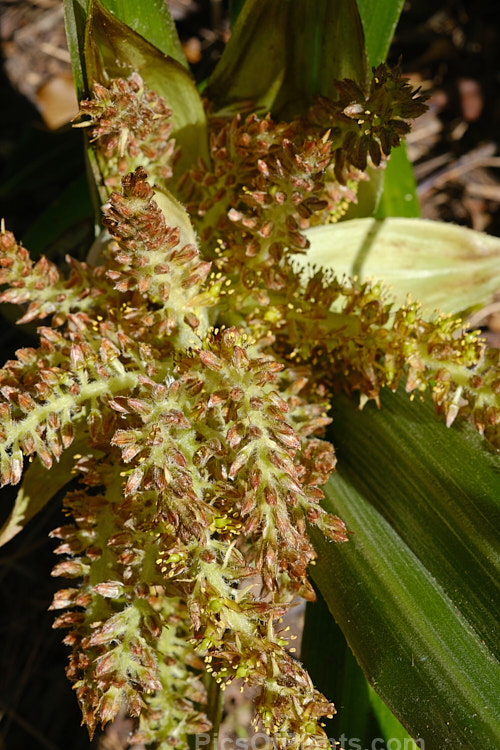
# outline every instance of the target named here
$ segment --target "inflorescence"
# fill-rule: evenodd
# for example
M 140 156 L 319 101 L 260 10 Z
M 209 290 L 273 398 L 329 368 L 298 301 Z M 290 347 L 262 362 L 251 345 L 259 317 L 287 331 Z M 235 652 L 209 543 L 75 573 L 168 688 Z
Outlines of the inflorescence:
M 380 285 L 339 279 L 319 269 L 307 279 L 292 265 L 294 254 L 307 252 L 306 227 L 340 218 L 368 167 L 379 167 L 425 105 L 395 71 L 380 66 L 367 93 L 350 81 L 338 83 L 338 100 L 317 99 L 307 114 L 288 124 L 257 116 L 211 121 L 211 164 L 199 163 L 172 185 L 172 167 L 178 151 L 170 135 L 170 112 L 160 97 L 146 89 L 138 75 L 94 86 L 94 98 L 83 103 L 79 125 L 86 126 L 108 190 L 102 220 L 110 236 L 95 267 L 71 259 L 68 279 L 45 257 L 35 263 L 8 231 L 0 233 L 1 300 L 24 305 L 20 322 L 42 319 L 39 347 L 22 349 L 0 372 L 0 464 L 2 484 L 20 482 L 24 456 L 35 456 L 55 472 L 62 450 L 76 450 L 69 480 L 76 475 L 80 484 L 64 500 L 72 522 L 54 531 L 63 558 L 53 573 L 77 581 L 57 594 L 51 608 L 62 611 L 54 626 L 69 629 L 65 641 L 72 649 L 68 669 L 89 731 L 113 719 L 122 707 L 138 721 L 133 740 L 155 747 L 187 748 L 189 736 L 208 729 L 204 675 L 211 674 L 222 689 L 236 678 L 257 687 L 256 712 L 262 726 L 286 748 L 329 746 L 320 720 L 336 710 L 316 689 L 280 629 L 280 621 L 297 596 L 315 598 L 306 571 L 316 556 L 307 532 L 310 524 L 338 543 L 349 539 L 343 522 L 321 509 L 322 488 L 336 466 L 333 446 L 325 438 L 331 394 L 340 389 L 377 401 L 381 387 L 395 388 L 402 379 L 410 392 L 429 391 L 449 424 L 462 412 L 495 444 L 499 445 L 499 353 L 488 351 L 474 333 L 463 332 L 460 321 L 444 317 L 424 322 L 415 304 L 394 311 Z

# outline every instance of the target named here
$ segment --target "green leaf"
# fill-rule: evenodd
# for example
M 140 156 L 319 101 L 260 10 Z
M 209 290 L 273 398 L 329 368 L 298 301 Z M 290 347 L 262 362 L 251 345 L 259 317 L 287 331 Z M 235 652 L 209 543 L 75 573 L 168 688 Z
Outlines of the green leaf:
M 357 0 L 357 5 L 361 18 L 364 31 L 368 60 L 370 68 L 375 67 L 385 60 L 404 4 L 404 0 L 369 0 Z
M 387 706 L 373 689 L 369 687 L 369 699 L 382 736 L 388 742 L 391 740 L 398 740 L 400 744 L 397 746 L 408 750 L 418 750 L 417 746 L 412 740 L 408 733 Z
M 126 76 L 135 71 L 140 74 L 146 85 L 164 98 L 168 106 L 172 111 L 172 134 L 181 149 L 181 155 L 176 167 L 176 173 L 181 174 L 201 158 L 208 162 L 208 141 L 206 119 L 202 101 L 193 79 L 190 74 L 180 63 L 164 54 L 138 34 L 108 12 L 98 0 L 90 0 L 86 34 L 85 53 L 87 72 L 90 79 L 106 83 L 106 78 L 120 77 Z
M 166 55 L 174 59 L 187 68 L 188 64 L 181 45 L 174 22 L 170 14 L 167 2 L 163 0 L 148 0 L 139 4 L 136 0 L 103 0 L 102 5 L 122 22 Z
M 188 64 L 182 49 L 176 28 L 165 0 L 152 0 L 139 4 L 134 0 L 103 0 L 103 7 L 109 11 L 120 21 L 135 31 L 161 52 L 171 57 L 187 68 Z M 70 55 L 78 101 L 90 94 L 90 87 L 87 78 L 85 55 L 85 30 L 87 21 L 89 0 L 63 0 L 64 7 L 66 34 Z
M 87 8 L 88 0 L 63 0 L 67 44 L 69 49 L 73 75 L 78 101 L 85 97 L 88 93 L 84 54 L 85 27 L 87 15 Z
M 316 688 L 334 702 L 337 712 L 332 719 L 326 721 L 325 729 L 330 739 L 338 741 L 342 735 L 349 738 L 357 738 L 363 748 L 368 747 L 370 742 L 377 734 L 378 726 L 371 708 L 368 683 L 362 671 L 357 664 L 341 630 L 334 620 L 321 594 L 317 592 L 317 602 L 307 603 L 301 649 L 301 660 L 307 669 Z
M 231 28 L 233 28 L 246 0 L 229 0 L 229 15 Z
M 362 85 L 366 82 L 366 61 L 361 23 L 354 0 L 295 0 L 291 2 L 280 0 L 247 0 L 238 16 L 232 35 L 216 68 L 208 82 L 206 92 L 218 110 L 233 113 L 241 111 L 273 112 L 276 116 L 287 118 L 303 113 L 310 104 L 312 95 L 335 96 L 334 79 L 352 78 Z
M 215 106 L 216 110 L 232 113 L 256 111 L 262 113 L 270 111 L 278 91 L 284 80 L 286 62 L 286 42 L 283 26 L 286 15 L 286 4 L 267 0 L 252 0 L 245 4 L 240 12 L 231 36 L 215 69 L 207 83 L 205 93 Z
M 399 147 L 393 150 L 384 172 L 384 181 L 382 194 L 378 205 L 376 215 L 378 219 L 390 216 L 409 217 L 419 217 L 421 213 L 417 193 L 417 188 L 412 165 L 407 156 L 405 144 L 403 142 Z
M 4 545 L 20 532 L 26 525 L 73 477 L 72 471 L 75 463 L 74 455 L 80 451 L 88 451 L 88 437 L 81 437 L 75 439 L 69 449 L 63 452 L 59 461 L 52 466 L 49 477 L 47 470 L 37 457 L 24 472 L 22 484 L 18 492 L 12 511 L 0 530 L 0 546 Z M 95 455 L 102 456 L 102 452 L 96 451 Z
M 339 470 L 326 487 L 325 508 L 339 515 L 353 534 L 349 544 L 335 545 L 313 530 L 312 535 L 319 557 L 311 573 L 371 684 L 414 738 L 423 740 L 427 750 L 457 747 L 494 750 L 500 746 L 499 666 L 500 574 L 497 533 L 500 516 L 500 458 L 486 449 L 483 439 L 467 423 L 450 430 L 437 421 L 430 403 L 411 402 L 403 393 L 385 392 L 380 413 L 370 407 L 361 412 L 347 397 L 337 397 L 334 402 L 332 439 L 338 453 Z
M 455 314 L 485 303 L 497 292 L 500 285 L 500 239 L 457 225 L 420 219 L 390 218 L 382 220 L 366 218 L 311 228 L 305 232 L 310 244 L 307 255 L 297 257 L 295 264 L 304 267 L 311 264 L 334 270 L 337 275 L 358 276 L 361 280 L 373 278 L 384 282 L 390 289 L 389 295 L 399 305 L 404 304 L 408 295 L 422 303 L 425 314 L 431 315 L 437 309 L 447 313 Z
M 302 638 L 301 659 L 308 671 L 316 688 L 335 701 L 337 712 L 332 719 L 326 721 L 326 731 L 330 740 L 334 739 L 342 745 L 342 741 L 359 742 L 358 747 L 369 748 L 378 737 L 387 742 L 396 739 L 402 742 L 400 746 L 406 750 L 416 750 L 416 746 L 411 740 L 408 734 L 384 703 L 370 686 L 350 649 L 340 628 L 332 617 L 322 596 L 317 591 L 317 601 L 306 604 L 306 613 Z

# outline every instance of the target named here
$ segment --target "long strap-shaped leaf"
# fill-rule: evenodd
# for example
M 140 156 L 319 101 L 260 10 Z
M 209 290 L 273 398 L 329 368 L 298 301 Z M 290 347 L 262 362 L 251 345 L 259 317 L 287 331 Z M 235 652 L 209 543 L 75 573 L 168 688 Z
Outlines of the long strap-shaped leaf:
M 188 64 L 181 45 L 174 22 L 169 12 L 168 3 L 164 0 L 148 0 L 144 2 L 137 2 L 137 0 L 103 0 L 103 6 L 112 13 L 122 22 L 139 34 L 163 53 L 188 68 Z
M 333 439 L 339 454 L 339 472 L 327 485 L 326 507 L 341 516 L 354 536 L 349 544 L 335 545 L 312 533 L 319 558 L 311 573 L 372 685 L 414 737 L 424 739 L 426 750 L 440 750 L 444 747 L 495 749 L 500 746 L 499 664 L 494 655 L 499 646 L 499 561 L 497 533 L 500 510 L 500 458 L 486 451 L 480 438 L 466 425 L 450 431 L 436 421 L 430 404 L 411 403 L 404 394 L 385 393 L 381 411 L 358 411 L 352 402 L 342 397 L 335 400 Z
M 88 0 L 63 0 L 66 32 L 66 37 L 70 55 L 75 86 L 78 100 L 82 99 L 87 92 L 84 53 L 85 26 L 87 13 L 87 4 Z
M 337 712 L 332 718 L 326 721 L 326 730 L 332 744 L 336 741 L 343 748 L 375 748 L 382 740 L 393 743 L 388 747 L 397 747 L 406 750 L 418 750 L 406 731 L 368 683 L 349 647 L 341 630 L 334 620 L 321 594 L 317 591 L 317 601 L 307 605 L 302 641 L 301 658 L 317 688 L 326 695 L 335 697 Z

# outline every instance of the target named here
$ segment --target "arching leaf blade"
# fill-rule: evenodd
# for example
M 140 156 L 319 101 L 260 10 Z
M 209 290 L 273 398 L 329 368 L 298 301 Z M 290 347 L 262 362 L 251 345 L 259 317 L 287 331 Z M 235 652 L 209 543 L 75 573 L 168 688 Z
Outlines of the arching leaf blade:
M 385 219 L 365 218 L 316 227 L 305 231 L 311 244 L 306 255 L 297 257 L 296 263 L 304 267 L 312 264 L 333 270 L 337 275 L 357 276 L 362 280 L 371 279 L 384 282 L 389 291 L 389 296 L 399 306 L 405 303 L 408 295 L 422 303 L 424 315 L 432 316 L 437 309 L 446 313 L 456 314 L 487 302 L 496 292 L 500 284 L 500 239 L 466 228 L 447 223 L 420 219 L 390 217 Z
M 364 88 L 367 78 L 366 54 L 361 21 L 355 0 L 316 0 L 312 3 L 307 0 L 285 4 L 289 7 L 286 32 L 287 44 L 286 48 L 287 58 L 284 80 L 272 110 L 281 117 L 291 118 L 305 111 L 310 104 L 313 96 L 320 95 L 333 99 L 338 95 L 333 81 L 351 78 Z
M 142 37 L 161 52 L 174 59 L 188 69 L 188 64 L 182 49 L 175 25 L 165 0 L 149 0 L 145 3 L 138 4 L 135 0 L 103 0 L 102 5 L 119 20 Z M 87 21 L 89 0 L 63 0 L 67 41 L 71 60 L 78 101 L 90 94 L 87 78 L 85 55 L 85 29 Z
M 328 482 L 325 507 L 341 516 L 354 536 L 349 544 L 334 545 L 313 531 L 318 560 L 311 572 L 372 686 L 414 738 L 423 738 L 427 750 L 441 750 L 444 746 L 496 748 L 500 742 L 498 686 L 500 667 L 495 654 L 499 641 L 498 584 L 500 569 L 496 531 L 500 508 L 500 459 L 485 449 L 482 439 L 467 425 L 449 430 L 437 421 L 429 403 L 411 403 L 405 393 L 384 393 L 381 412 L 370 409 L 359 412 L 349 398 L 335 398 L 333 440 L 339 455 L 339 472 Z
M 307 603 L 304 627 L 302 636 L 301 659 L 317 688 L 335 702 L 337 712 L 332 719 L 326 721 L 325 729 L 332 745 L 336 742 L 345 747 L 353 746 L 356 741 L 358 747 L 371 748 L 382 740 L 386 742 L 398 740 L 406 750 L 416 750 L 416 746 L 406 731 L 376 693 L 370 686 L 346 641 L 342 631 L 333 618 L 320 592 L 317 591 L 317 601 Z
M 214 104 L 216 110 L 233 113 L 254 111 L 264 113 L 270 110 L 284 77 L 286 54 L 286 42 L 284 28 L 287 15 L 287 3 L 265 0 L 247 0 L 240 11 L 230 38 L 214 71 L 207 82 L 205 93 Z
M 229 0 L 229 18 L 231 26 L 233 28 L 246 0 Z

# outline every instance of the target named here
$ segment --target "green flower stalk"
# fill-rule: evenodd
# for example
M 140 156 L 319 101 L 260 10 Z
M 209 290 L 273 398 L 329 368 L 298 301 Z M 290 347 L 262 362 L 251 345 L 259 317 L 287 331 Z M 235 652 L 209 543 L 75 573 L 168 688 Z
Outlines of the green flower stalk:
M 349 535 L 342 521 L 321 509 L 322 488 L 336 466 L 333 446 L 325 438 L 331 394 L 339 389 L 359 392 L 362 404 L 403 379 L 409 392 L 429 390 L 450 425 L 458 414 L 467 415 L 498 446 L 499 382 L 498 354 L 487 353 L 481 340 L 448 317 L 425 322 L 414 304 L 395 311 L 380 285 L 338 279 L 322 270 L 308 276 L 293 266 L 294 255 L 307 252 L 306 228 L 341 217 L 368 165 L 379 167 L 425 105 L 395 71 L 380 67 L 367 93 L 349 81 L 338 84 L 338 101 L 318 99 L 306 115 L 288 124 L 257 116 L 211 121 L 211 163 L 200 162 L 172 185 L 172 165 L 178 150 L 170 138 L 169 109 L 136 75 L 94 87 L 94 99 L 83 103 L 80 126 L 87 126 L 108 193 L 102 220 L 110 236 L 95 267 L 69 259 L 71 274 L 66 280 L 46 258 L 34 264 L 8 231 L 0 233 L 1 300 L 25 305 L 20 322 L 43 318 L 39 348 L 23 349 L 0 372 L 0 455 L 2 484 L 20 482 L 24 457 L 37 455 L 49 470 L 77 436 L 87 448 L 73 456 L 79 488 L 67 494 L 65 504 L 73 522 L 54 531 L 63 560 L 53 571 L 78 583 L 57 593 L 51 608 L 62 610 L 54 625 L 70 630 L 64 641 L 72 648 L 68 669 L 90 733 L 115 717 L 122 707 L 138 721 L 133 740 L 159 748 L 187 748 L 190 735 L 209 730 L 203 674 L 211 674 L 223 688 L 236 678 L 259 688 L 255 708 L 261 724 L 285 748 L 329 746 L 320 720 L 336 710 L 316 689 L 280 630 L 280 620 L 298 596 L 315 598 L 306 573 L 316 556 L 307 529 L 316 525 L 331 541 L 346 542 Z

